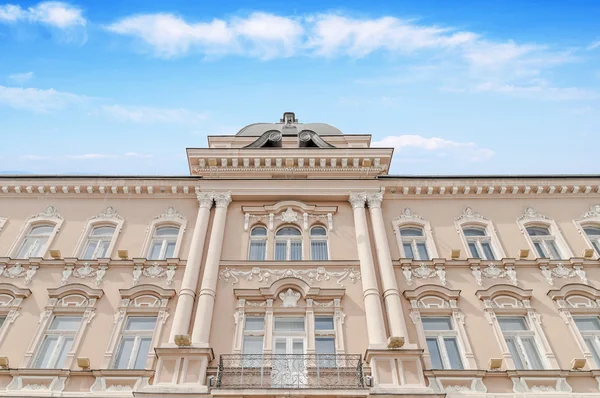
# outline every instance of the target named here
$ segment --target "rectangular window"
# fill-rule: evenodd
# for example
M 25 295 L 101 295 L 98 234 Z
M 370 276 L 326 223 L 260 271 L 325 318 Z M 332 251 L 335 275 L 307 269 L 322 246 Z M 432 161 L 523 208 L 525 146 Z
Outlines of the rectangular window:
M 427 245 L 423 242 L 421 242 L 416 244 L 417 248 L 417 252 L 419 253 L 419 259 L 421 260 L 428 261 L 429 259 L 429 255 L 426 246 Z
M 576 317 L 574 320 L 585 342 L 588 349 L 592 354 L 595 362 L 595 368 L 600 368 L 600 319 L 597 317 Z
M 311 259 L 317 261 L 324 261 L 328 260 L 328 249 L 326 240 L 316 240 L 312 239 L 310 243 L 311 243 Z
M 143 369 L 146 367 L 147 357 L 150 350 L 153 336 L 156 325 L 157 317 L 147 316 L 130 316 L 127 320 L 123 329 L 121 339 L 115 360 L 114 367 L 117 369 Z
M 529 329 L 526 319 L 523 317 L 499 317 L 498 322 L 503 334 L 510 353 L 517 369 L 527 369 L 534 370 L 545 369 L 535 340 L 535 333 Z
M 274 330 L 278 332 L 305 332 L 305 321 L 304 317 L 275 317 L 274 322 Z
M 255 368 L 264 366 L 262 357 L 264 342 L 264 316 L 246 316 L 245 319 L 242 353 L 244 356 L 240 366 L 246 368 Z
M 72 346 L 75 335 L 80 326 L 82 318 L 79 316 L 55 316 L 49 326 L 45 334 L 33 365 L 34 368 L 48 368 L 61 369 L 64 365 L 68 353 Z
M 426 338 L 427 347 L 430 355 L 433 369 L 463 369 L 463 363 L 460 352 L 457 332 L 454 330 L 452 321 L 450 317 L 422 317 L 421 319 Z
M 330 315 L 326 316 L 319 315 L 321 316 L 315 316 L 315 349 L 317 356 L 317 362 L 319 367 L 323 367 L 332 368 L 337 366 L 335 342 L 335 332 L 334 317 Z
M 275 260 L 280 261 L 285 261 L 287 256 L 287 241 L 276 241 L 275 246 Z
M 411 243 L 403 243 L 404 254 L 406 258 L 413 259 L 415 258 Z
M 249 260 L 254 261 L 264 261 L 266 252 L 266 240 L 251 240 L 250 245 Z
M 300 241 L 291 241 L 290 254 L 290 260 L 294 261 L 298 261 L 302 260 L 302 242 Z

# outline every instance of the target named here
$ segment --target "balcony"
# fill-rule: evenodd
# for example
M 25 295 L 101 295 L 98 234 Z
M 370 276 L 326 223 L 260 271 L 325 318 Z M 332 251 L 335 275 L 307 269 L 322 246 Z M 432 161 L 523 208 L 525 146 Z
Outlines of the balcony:
M 220 356 L 216 388 L 229 389 L 356 389 L 364 387 L 362 363 L 360 355 L 298 354 L 229 354 Z

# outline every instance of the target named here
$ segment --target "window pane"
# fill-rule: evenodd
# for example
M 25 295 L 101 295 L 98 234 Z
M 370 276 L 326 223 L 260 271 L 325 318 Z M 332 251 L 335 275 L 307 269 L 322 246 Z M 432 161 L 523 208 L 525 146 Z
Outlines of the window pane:
M 465 236 L 485 236 L 487 235 L 484 229 L 476 228 L 464 228 L 463 231 Z
M 156 236 L 167 236 L 178 235 L 179 231 L 179 228 L 175 227 L 161 227 L 163 228 L 158 228 L 155 233 Z
M 0 319 L 0 328 L 2 327 L 6 319 L 6 317 L 5 316 L 1 316 Z
M 114 233 L 115 229 L 115 227 L 105 226 L 101 227 L 97 227 L 93 229 L 91 235 L 95 236 L 104 235 L 111 235 Z
M 545 242 L 548 249 L 550 253 L 550 258 L 553 259 L 560 259 L 561 257 L 556 246 L 555 242 L 552 240 L 546 240 Z
M 160 240 L 155 240 L 153 241 L 152 241 L 148 257 L 148 259 L 155 260 L 159 259 L 160 255 L 160 251 L 162 246 L 162 241 Z
M 443 369 L 443 365 L 441 357 L 441 353 L 438 344 L 437 338 L 427 338 L 426 340 L 428 349 L 431 359 L 433 369 Z
M 585 227 L 584 229 L 585 233 L 589 236 L 600 236 L 600 228 L 594 227 Z
M 332 337 L 317 337 L 315 340 L 315 349 L 317 354 L 336 354 L 335 347 L 335 339 Z
M 174 254 L 175 246 L 176 246 L 176 242 L 172 241 L 167 243 L 166 251 L 164 257 L 165 258 L 173 258 Z
M 28 258 L 29 257 L 29 253 L 32 249 L 33 245 L 36 243 L 37 239 L 33 238 L 26 238 L 23 242 L 23 243 L 20 250 L 17 255 L 17 258 L 22 259 Z
M 251 236 L 265 236 L 267 235 L 267 231 L 266 228 L 262 227 L 254 227 L 251 232 Z
M 333 317 L 327 316 L 328 317 L 317 316 L 319 317 L 315 317 L 315 330 L 334 330 L 334 324 Z
M 523 337 L 521 340 L 528 358 L 530 367 L 532 369 L 543 369 L 544 367 L 542 362 L 534 340 L 532 337 Z
M 34 366 L 36 368 L 47 368 L 51 365 L 49 363 L 51 355 L 52 355 L 56 347 L 58 340 L 58 336 L 46 336 L 40 347 Z
M 449 360 L 451 369 L 463 369 L 462 361 L 461 358 L 456 338 L 452 337 L 445 337 L 444 340 L 446 350 Z
M 321 227 L 315 227 L 311 229 L 311 236 L 326 236 L 326 232 L 325 228 Z
M 261 261 L 265 260 L 266 256 L 266 240 L 251 240 L 250 245 L 249 260 L 254 261 Z
M 595 249 L 597 254 L 600 255 L 600 242 L 597 240 L 596 240 L 592 242 L 592 244 Z
M 418 243 L 416 244 L 419 256 L 419 260 L 423 260 L 425 261 L 429 260 L 429 257 L 427 249 L 425 243 Z
M 318 241 L 312 240 L 311 243 L 311 259 L 317 261 L 323 261 L 328 260 L 328 258 L 327 241 Z
M 277 231 L 276 235 L 279 236 L 301 236 L 301 232 L 297 229 L 292 227 L 284 227 Z
M 248 316 L 245 320 L 245 330 L 251 331 L 254 330 L 263 330 L 264 328 L 264 317 L 252 316 Z
M 151 344 L 152 339 L 149 337 L 145 337 L 140 339 L 140 343 L 137 354 L 134 364 L 134 369 L 145 369 L 147 360 L 147 357 L 150 350 Z
M 98 243 L 98 241 L 92 240 L 93 241 L 88 241 L 87 245 L 84 251 L 83 257 L 81 258 L 86 259 L 93 259 L 94 254 Z
M 539 257 L 544 258 L 549 258 L 549 256 L 547 255 L 540 242 L 534 242 L 534 246 L 537 252 Z
M 478 251 L 476 243 L 472 242 L 471 242 L 467 244 L 471 253 L 472 257 L 477 259 L 481 258 L 481 257 Z
M 79 328 L 81 321 L 81 317 L 73 316 L 55 316 L 49 328 L 51 330 L 75 331 Z
M 595 367 L 591 364 L 589 364 L 590 368 L 597 369 L 600 367 L 600 356 L 597 348 L 595 344 L 594 343 L 594 338 L 590 337 L 585 337 L 584 340 L 586 344 L 587 347 L 592 354 L 595 362 Z
M 527 227 L 526 229 L 529 235 L 532 236 L 550 236 L 550 233 L 547 227 Z
M 485 258 L 488 260 L 495 260 L 495 256 L 492 249 L 490 244 L 487 242 L 482 242 L 481 245 L 484 252 Z
M 135 339 L 132 335 L 129 337 L 123 337 L 120 345 L 114 365 L 116 369 L 127 369 L 131 356 L 132 356 Z
M 452 325 L 450 317 L 423 317 L 421 318 L 424 330 L 452 330 Z
M 62 369 L 65 365 L 65 363 L 67 355 L 71 348 L 73 343 L 73 338 L 71 337 L 65 337 L 63 341 L 63 343 L 59 350 L 59 353 L 57 359 L 56 364 L 53 368 Z
M 263 354 L 263 336 L 244 336 L 243 349 L 243 354 Z
M 414 254 L 413 252 L 411 243 L 403 243 L 403 247 L 404 253 L 405 258 L 414 259 Z
M 287 259 L 286 257 L 287 251 L 287 243 L 284 241 L 277 241 L 275 245 L 275 260 L 283 261 Z
M 302 242 L 300 241 L 292 241 L 291 243 L 291 247 L 290 260 L 295 261 L 303 260 L 302 259 Z
M 423 236 L 423 232 L 422 229 L 418 228 L 403 228 L 401 229 L 400 230 L 400 235 L 404 237 L 421 236 Z
M 156 317 L 143 317 L 128 317 L 126 325 L 125 330 L 146 331 L 150 331 L 155 329 L 156 323 Z
M 49 225 L 45 225 L 43 226 L 39 226 L 32 228 L 30 233 L 27 235 L 49 235 L 53 232 L 54 228 L 54 226 Z
M 525 369 L 523 361 L 516 342 L 513 338 L 505 338 L 508 347 L 516 369 Z
M 498 320 L 501 330 L 505 331 L 509 331 L 528 330 L 527 324 L 524 318 L 515 318 L 500 317 Z
M 100 246 L 96 253 L 96 258 L 105 258 L 110 256 L 108 252 L 109 244 L 110 246 L 110 241 L 108 240 L 104 240 L 100 241 L 99 246 Z
M 580 331 L 600 331 L 600 321 L 598 317 L 576 317 L 578 318 L 574 318 L 576 324 Z
M 293 332 L 296 331 L 300 332 L 304 331 L 304 317 L 276 317 L 274 321 L 274 327 L 275 331 Z

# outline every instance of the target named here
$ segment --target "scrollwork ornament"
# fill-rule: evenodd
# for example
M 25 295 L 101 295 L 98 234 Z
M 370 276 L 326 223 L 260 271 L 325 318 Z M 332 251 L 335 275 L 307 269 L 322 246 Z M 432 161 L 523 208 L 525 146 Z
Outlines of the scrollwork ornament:
M 231 268 L 226 268 L 219 272 L 219 278 L 228 284 L 231 279 L 232 284 L 237 284 L 240 278 L 244 278 L 248 281 L 256 281 L 260 283 L 269 283 L 271 279 L 276 280 L 287 277 L 291 277 L 306 280 L 310 283 L 316 283 L 328 281 L 332 278 L 335 278 L 338 285 L 343 286 L 343 281 L 349 279 L 353 284 L 362 277 L 360 272 L 352 268 L 346 268 L 340 271 L 330 271 L 323 267 L 318 267 L 314 269 L 264 269 L 255 267 L 248 271 Z

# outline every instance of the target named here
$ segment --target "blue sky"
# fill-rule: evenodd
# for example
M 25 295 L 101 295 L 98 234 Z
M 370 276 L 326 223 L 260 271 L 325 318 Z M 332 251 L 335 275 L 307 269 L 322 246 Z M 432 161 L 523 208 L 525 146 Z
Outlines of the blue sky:
M 396 147 L 392 174 L 556 174 L 599 173 L 600 121 L 600 7 L 599 1 L 371 1 L 180 1 L 134 0 L 6 3 L 0 2 L 0 171 L 51 174 L 74 173 L 148 175 L 188 175 L 185 147 L 205 147 L 207 135 L 233 134 L 248 123 L 278 121 L 284 111 L 294 111 L 301 122 L 328 122 L 346 133 L 372 133 L 374 145 Z

